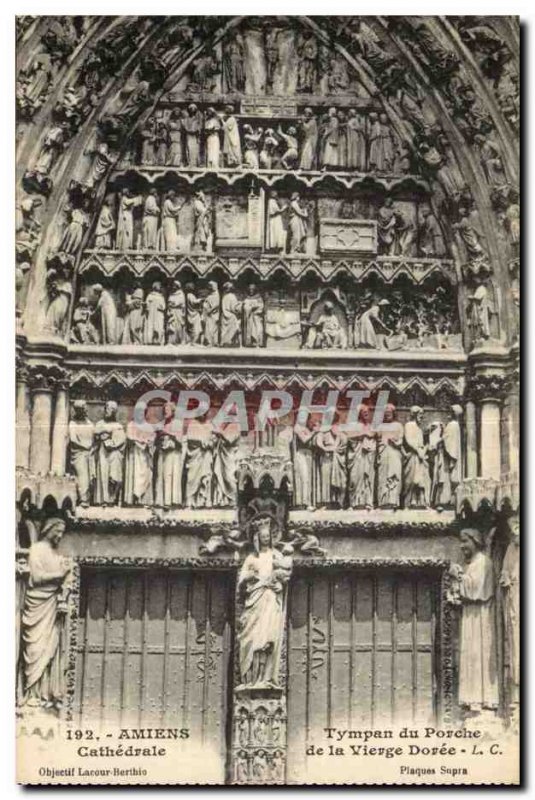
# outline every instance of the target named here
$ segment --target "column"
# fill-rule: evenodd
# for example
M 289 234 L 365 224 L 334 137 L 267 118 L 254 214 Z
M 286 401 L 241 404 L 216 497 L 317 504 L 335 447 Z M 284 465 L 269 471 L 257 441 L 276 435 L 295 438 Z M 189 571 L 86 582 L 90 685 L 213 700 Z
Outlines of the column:
M 68 394 L 66 388 L 60 384 L 57 390 L 54 413 L 52 440 L 51 469 L 52 474 L 61 476 L 65 475 L 68 426 Z
M 465 408 L 466 451 L 465 478 L 471 479 L 476 477 L 478 468 L 477 447 L 477 429 L 476 408 L 473 401 L 467 401 Z
M 30 470 L 36 474 L 47 474 L 50 468 L 52 405 L 52 385 L 45 375 L 41 374 L 34 379 L 34 386 L 32 396 L 31 426 L 30 435 Z
M 22 369 L 17 372 L 16 399 L 16 466 L 27 469 L 29 467 L 30 453 L 30 397 L 27 379 L 27 371 Z
M 481 425 L 480 448 L 481 477 L 485 478 L 490 478 L 499 481 L 501 474 L 501 441 L 500 418 L 500 400 L 497 398 L 491 398 L 487 397 L 482 401 L 481 408 Z

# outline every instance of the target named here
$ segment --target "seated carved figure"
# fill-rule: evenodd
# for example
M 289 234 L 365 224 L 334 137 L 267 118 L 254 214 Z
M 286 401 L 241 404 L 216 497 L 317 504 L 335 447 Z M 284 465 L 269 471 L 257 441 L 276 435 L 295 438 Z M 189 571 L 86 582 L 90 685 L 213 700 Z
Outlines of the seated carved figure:
M 323 312 L 310 325 L 305 347 L 316 349 L 347 348 L 347 335 L 335 311 L 334 304 L 330 301 L 325 301 L 323 308 Z

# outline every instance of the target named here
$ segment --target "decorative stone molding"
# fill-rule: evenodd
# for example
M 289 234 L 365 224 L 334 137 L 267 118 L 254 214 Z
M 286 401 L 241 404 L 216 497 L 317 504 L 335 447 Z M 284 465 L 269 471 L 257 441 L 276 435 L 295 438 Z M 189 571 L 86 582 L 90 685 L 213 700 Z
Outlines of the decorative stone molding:
M 509 510 L 518 512 L 520 503 L 520 481 L 518 471 L 503 473 L 497 487 L 496 496 L 496 505 L 499 510 Z
M 322 281 L 329 281 L 338 276 L 349 276 L 358 281 L 364 280 L 368 275 L 377 274 L 388 285 L 401 276 L 407 277 L 414 285 L 420 285 L 432 275 L 445 276 L 451 283 L 456 284 L 456 275 L 453 261 L 439 258 L 410 258 L 399 256 L 379 256 L 369 260 L 346 258 L 317 258 L 298 253 L 290 255 L 261 255 L 255 258 L 210 256 L 192 253 L 187 255 L 134 251 L 130 252 L 94 250 L 89 249 L 84 252 L 79 268 L 80 273 L 97 270 L 106 277 L 111 277 L 121 270 L 128 270 L 134 278 L 140 278 L 155 269 L 170 277 L 178 276 L 183 269 L 190 269 L 202 278 L 215 269 L 221 270 L 230 278 L 235 278 L 245 271 L 253 272 L 260 281 L 267 281 L 277 270 L 283 270 L 292 280 L 297 280 L 309 272 L 315 273 Z
M 259 489 L 263 480 L 267 477 L 271 482 L 274 490 L 282 489 L 286 480 L 286 488 L 291 494 L 293 483 L 293 479 L 292 464 L 290 460 L 284 458 L 277 454 L 268 452 L 261 452 L 248 455 L 238 462 L 238 466 L 239 482 L 238 487 L 242 491 L 249 480 L 255 489 Z
M 499 481 L 489 478 L 475 477 L 477 478 L 465 479 L 458 485 L 456 496 L 456 501 L 457 513 L 459 514 L 468 507 L 473 512 L 478 511 L 481 507 L 494 510 L 496 506 L 497 494 L 500 485 Z
M 341 187 L 350 190 L 363 185 L 367 188 L 374 188 L 382 192 L 402 191 L 408 187 L 427 193 L 429 192 L 429 183 L 422 175 L 416 174 L 389 174 L 381 175 L 342 171 L 328 172 L 329 178 Z M 207 170 L 203 168 L 164 166 L 148 166 L 135 164 L 124 168 L 118 168 L 113 171 L 113 177 L 117 179 L 132 174 L 144 180 L 148 188 L 159 183 L 162 177 L 170 174 L 174 175 L 190 187 L 195 187 Z M 253 179 L 266 188 L 277 187 L 288 174 L 288 170 L 277 169 L 271 170 L 260 169 L 252 171 L 245 167 L 241 170 L 220 168 L 216 171 L 208 171 L 226 186 L 233 186 L 241 181 Z M 315 170 L 297 171 L 294 176 L 297 183 L 308 189 L 318 188 L 325 180 L 327 173 Z M 181 100 L 181 105 L 187 104 L 188 96 L 184 95 Z M 343 101 L 337 104 L 343 107 Z M 353 98 L 350 104 L 355 105 Z
M 28 373 L 28 383 L 31 389 L 35 391 L 50 392 L 54 391 L 59 386 L 65 387 L 69 384 L 69 375 L 64 369 L 55 365 L 50 366 L 40 365 L 30 365 Z
M 427 378 L 420 375 L 407 377 L 406 373 L 395 375 L 392 363 L 389 368 L 390 376 L 385 376 L 385 367 L 366 365 L 366 377 L 355 375 L 355 370 L 348 366 L 349 376 L 335 376 L 327 372 L 308 374 L 295 371 L 283 373 L 283 367 L 280 363 L 281 353 L 277 353 L 280 373 L 274 375 L 271 371 L 255 372 L 222 371 L 195 370 L 182 371 L 164 368 L 123 369 L 119 368 L 103 369 L 98 366 L 71 368 L 71 385 L 74 391 L 85 384 L 97 389 L 117 384 L 127 389 L 145 385 L 157 388 L 183 388 L 190 389 L 208 386 L 220 390 L 239 388 L 252 391 L 259 387 L 296 390 L 323 388 L 337 389 L 341 392 L 354 388 L 366 389 L 370 391 L 391 390 L 401 396 L 415 389 L 421 390 L 430 400 L 444 391 L 456 397 L 462 396 L 465 378 L 461 375 L 447 377 L 430 374 Z M 313 352 L 324 358 L 321 351 L 298 351 L 305 360 Z M 295 357 L 290 350 L 288 360 L 295 362 Z M 258 364 L 260 350 L 255 350 L 255 359 Z M 341 361 L 349 358 L 345 352 L 341 354 Z M 206 350 L 199 353 L 206 362 Z M 265 349 L 266 360 L 273 354 Z M 335 354 L 330 351 L 329 358 L 333 362 Z M 345 369 L 346 364 L 340 364 L 340 370 Z
M 21 499 L 23 495 L 28 496 L 31 505 L 41 511 L 45 499 L 52 498 L 55 502 L 58 509 L 67 509 L 72 514 L 77 501 L 76 484 L 75 478 L 71 476 L 58 476 L 50 474 L 44 475 L 36 475 L 27 469 L 17 468 L 16 473 L 16 492 L 17 502 Z
M 491 400 L 502 403 L 508 389 L 509 383 L 508 377 L 502 373 L 500 374 L 482 374 L 472 373 L 468 378 L 466 393 L 467 398 L 477 403 L 487 400 Z

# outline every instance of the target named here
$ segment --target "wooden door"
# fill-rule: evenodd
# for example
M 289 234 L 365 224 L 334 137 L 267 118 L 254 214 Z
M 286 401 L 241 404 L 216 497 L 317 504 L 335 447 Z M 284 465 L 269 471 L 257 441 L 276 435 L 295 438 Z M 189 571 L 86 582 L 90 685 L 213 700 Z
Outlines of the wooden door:
M 81 582 L 81 603 L 79 619 L 74 721 L 82 727 L 188 727 L 191 740 L 219 745 L 224 764 L 226 756 L 226 725 L 232 613 L 234 605 L 234 581 L 224 573 L 159 570 L 93 569 L 83 568 Z
M 357 570 L 312 572 L 294 576 L 289 599 L 288 668 L 288 780 L 299 781 L 304 776 L 306 744 L 325 742 L 323 729 L 327 727 L 350 728 L 376 728 L 393 724 L 432 723 L 436 716 L 437 694 L 435 640 L 439 580 L 437 576 L 416 572 L 366 571 Z

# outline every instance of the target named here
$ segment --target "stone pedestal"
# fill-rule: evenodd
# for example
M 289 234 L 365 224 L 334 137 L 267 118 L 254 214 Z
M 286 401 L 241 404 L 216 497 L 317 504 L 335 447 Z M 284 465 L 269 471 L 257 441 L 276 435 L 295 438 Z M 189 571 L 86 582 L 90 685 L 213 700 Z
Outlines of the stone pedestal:
M 285 782 L 286 760 L 286 699 L 282 689 L 245 687 L 235 689 L 232 741 L 232 783 L 240 785 L 261 784 L 281 784 Z

